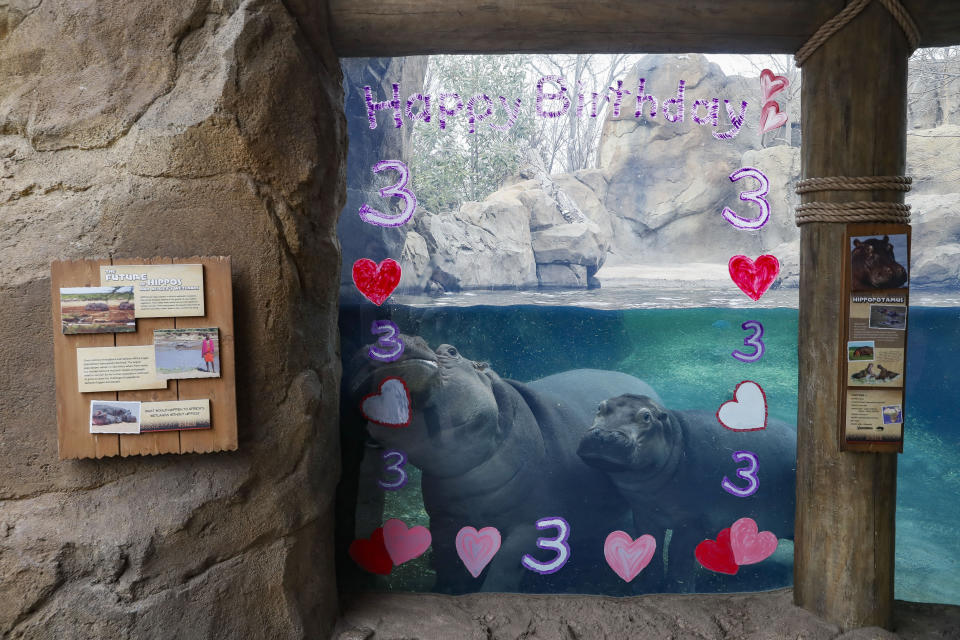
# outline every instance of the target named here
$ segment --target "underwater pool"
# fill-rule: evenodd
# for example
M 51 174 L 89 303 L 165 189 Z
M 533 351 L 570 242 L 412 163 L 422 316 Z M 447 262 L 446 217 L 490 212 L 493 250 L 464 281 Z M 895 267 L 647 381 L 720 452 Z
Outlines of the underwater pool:
M 668 409 L 716 411 L 742 379 L 757 381 L 765 392 L 770 418 L 786 421 L 795 432 L 797 405 L 797 309 L 786 307 L 729 307 L 729 301 L 705 293 L 694 299 L 662 292 L 626 309 L 607 310 L 599 293 L 593 309 L 570 305 L 553 294 L 492 294 L 477 301 L 499 303 L 468 306 L 469 294 L 459 294 L 457 300 L 413 300 L 376 309 L 371 304 L 341 304 L 340 324 L 345 371 L 349 372 L 351 356 L 373 340 L 369 330 L 373 319 L 390 318 L 404 333 L 423 337 L 432 348 L 444 343 L 454 345 L 465 358 L 485 362 L 501 377 L 527 382 L 564 371 L 586 368 L 627 373 L 652 385 Z M 904 600 L 960 604 L 960 567 L 956 534 L 960 523 L 960 431 L 956 417 L 959 402 L 949 373 L 960 351 L 960 309 L 952 307 L 911 307 L 904 452 L 899 459 L 897 510 L 896 597 Z M 418 472 L 408 464 L 409 482 L 398 492 L 377 489 L 381 452 L 368 440 L 345 394 L 343 430 L 344 476 L 338 496 L 338 569 L 343 590 L 434 590 L 433 550 L 394 569 L 390 576 L 373 576 L 358 570 L 345 553 L 352 538 L 366 536 L 388 518 L 400 518 L 409 526 L 430 524 L 420 493 Z M 775 559 L 781 564 L 779 571 L 730 577 L 698 570 L 697 591 L 738 591 L 790 585 L 791 542 L 782 540 Z M 766 352 L 758 362 L 743 363 L 730 356 L 733 349 L 745 350 L 742 323 L 751 320 L 763 323 Z M 624 590 L 585 571 L 557 589 L 564 592 L 627 594 Z M 766 304 L 789 303 L 795 292 L 772 292 Z M 519 296 L 528 304 L 502 304 Z M 610 573 L 604 565 L 596 573 Z

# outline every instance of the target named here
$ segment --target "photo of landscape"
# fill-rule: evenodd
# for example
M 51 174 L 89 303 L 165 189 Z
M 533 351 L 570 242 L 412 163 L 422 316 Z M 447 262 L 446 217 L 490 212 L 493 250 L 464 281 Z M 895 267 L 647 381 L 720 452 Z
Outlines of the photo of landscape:
M 136 332 L 134 296 L 132 286 L 116 286 L 114 287 L 92 287 L 60 288 L 60 295 L 62 333 L 67 334 Z

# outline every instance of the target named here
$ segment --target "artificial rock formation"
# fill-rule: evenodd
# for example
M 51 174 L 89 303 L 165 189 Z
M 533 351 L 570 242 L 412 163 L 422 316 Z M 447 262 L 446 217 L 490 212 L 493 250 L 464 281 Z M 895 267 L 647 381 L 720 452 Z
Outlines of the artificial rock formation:
M 80 4 L 67 0 L 30 0 L 0 5 L 0 426 L 0 636 L 12 638 L 312 638 L 329 636 L 337 605 L 332 553 L 332 497 L 340 466 L 336 431 L 339 373 L 336 322 L 339 257 L 333 227 L 344 202 L 345 126 L 339 64 L 328 44 L 323 4 L 294 0 L 110 0 Z M 57 456 L 49 262 L 59 259 L 224 255 L 232 256 L 240 449 L 234 453 L 59 462 Z

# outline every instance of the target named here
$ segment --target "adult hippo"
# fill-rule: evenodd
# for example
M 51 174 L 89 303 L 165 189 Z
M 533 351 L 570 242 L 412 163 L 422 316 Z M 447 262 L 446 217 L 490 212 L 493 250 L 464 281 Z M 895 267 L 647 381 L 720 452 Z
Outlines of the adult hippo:
M 401 358 L 389 364 L 367 359 L 353 378 L 353 398 L 374 392 L 387 377 L 400 377 L 409 389 L 412 409 L 410 425 L 397 428 L 367 422 L 370 435 L 385 448 L 403 450 L 409 463 L 420 469 L 423 502 L 430 519 L 434 566 L 437 577 L 436 590 L 445 592 L 580 589 L 575 577 L 587 574 L 616 584 L 618 578 L 603 565 L 602 550 L 605 535 L 629 521 L 629 507 L 603 472 L 585 464 L 575 452 L 597 404 L 612 393 L 638 393 L 657 397 L 646 383 L 626 374 L 593 370 L 572 370 L 527 383 L 503 379 L 486 364 L 462 357 L 455 347 L 445 344 L 432 350 L 422 338 L 403 335 L 405 348 Z M 464 526 L 498 528 L 503 545 L 479 579 L 473 579 L 457 556 L 454 539 Z M 537 538 L 555 538 L 557 529 L 536 529 L 537 520 L 557 516 L 569 522 L 570 561 L 554 576 L 536 575 L 520 565 L 525 553 L 544 563 L 554 560 L 557 552 L 538 548 Z
M 796 434 L 787 424 L 769 419 L 765 430 L 738 432 L 721 427 L 714 414 L 704 411 L 675 411 L 666 409 L 658 400 L 642 394 L 626 394 L 610 398 L 599 405 L 592 427 L 583 436 L 577 452 L 585 462 L 606 472 L 632 507 L 636 531 L 653 535 L 667 558 L 665 590 L 693 591 L 696 545 L 707 538 L 715 539 L 718 533 L 742 517 L 754 518 L 761 530 L 770 530 L 780 538 L 792 538 L 794 525 Z M 737 469 L 749 469 L 749 462 L 734 462 L 732 454 L 738 451 L 749 451 L 757 455 L 759 489 L 748 497 L 736 497 L 720 486 L 724 477 L 729 478 L 737 489 L 749 489 L 749 482 L 738 477 Z M 673 530 L 668 549 L 664 543 L 667 529 Z

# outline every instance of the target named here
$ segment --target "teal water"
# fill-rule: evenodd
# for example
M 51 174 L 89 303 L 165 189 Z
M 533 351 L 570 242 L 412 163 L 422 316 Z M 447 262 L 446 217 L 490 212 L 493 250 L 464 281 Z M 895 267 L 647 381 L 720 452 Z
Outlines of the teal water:
M 342 305 L 341 330 L 345 363 L 362 345 L 372 342 L 369 326 L 375 318 L 390 318 L 405 333 L 422 336 L 433 347 L 445 343 L 454 345 L 467 358 L 487 362 L 500 376 L 525 382 L 578 367 L 622 371 L 652 384 L 669 408 L 716 411 L 740 381 L 750 379 L 764 387 L 771 416 L 795 426 L 797 407 L 797 310 L 789 308 L 710 308 L 601 310 L 572 307 L 529 306 L 429 307 L 396 306 L 377 310 L 369 305 Z M 959 407 L 947 373 L 960 351 L 960 313 L 955 309 L 911 308 L 904 453 L 900 458 L 898 485 L 896 598 L 908 600 L 960 604 L 960 571 L 956 531 L 960 530 L 960 434 L 955 416 Z M 428 591 L 433 586 L 429 555 L 398 567 L 388 578 L 361 575 L 343 553 L 353 535 L 364 537 L 380 522 L 397 516 L 409 524 L 430 525 L 420 499 L 417 473 L 400 492 L 369 491 L 369 471 L 362 468 L 361 459 L 370 446 L 357 433 L 357 425 L 344 423 L 344 481 L 338 501 L 338 522 L 353 524 L 339 531 L 341 581 L 350 588 Z M 750 319 L 764 324 L 765 357 L 755 363 L 742 363 L 731 356 L 732 350 L 753 351 L 742 343 L 750 333 L 740 326 Z M 713 582 L 707 588 L 724 591 L 723 583 Z M 343 489 L 359 481 L 360 490 Z M 581 592 L 595 592 L 586 584 Z

